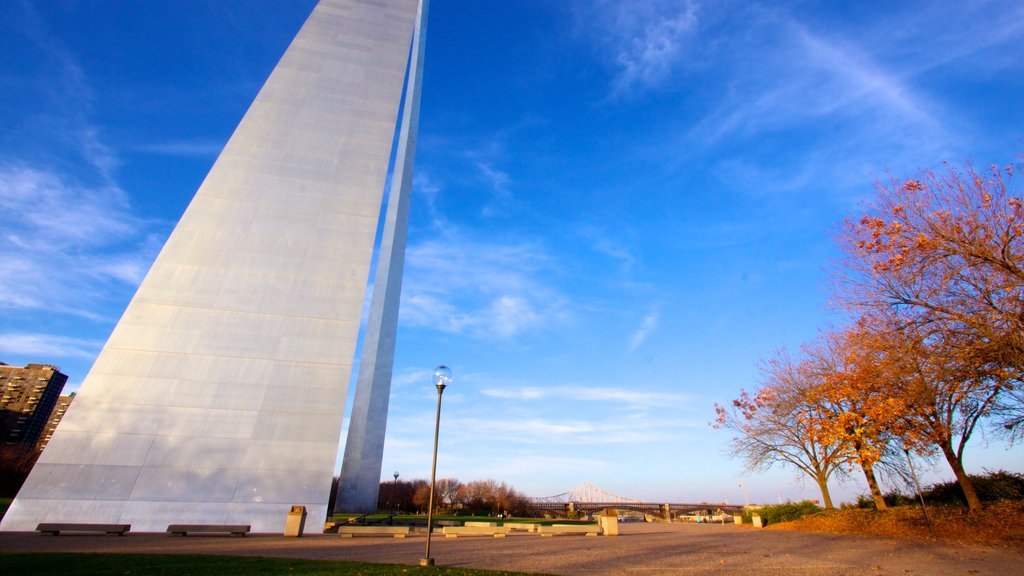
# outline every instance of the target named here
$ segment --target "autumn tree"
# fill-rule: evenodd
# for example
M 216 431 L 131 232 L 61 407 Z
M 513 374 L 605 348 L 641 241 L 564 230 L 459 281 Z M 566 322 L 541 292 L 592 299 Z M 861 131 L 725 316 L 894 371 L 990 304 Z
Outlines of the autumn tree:
M 459 492 L 459 499 L 464 507 L 475 512 L 523 514 L 527 511 L 528 498 L 507 484 L 492 479 L 470 481 L 462 486 Z
M 982 174 L 969 165 L 963 172 L 946 164 L 944 172 L 927 172 L 918 178 L 878 185 L 879 195 L 861 218 L 848 221 L 840 241 L 847 254 L 840 271 L 839 299 L 856 309 L 876 311 L 894 318 L 897 324 L 915 330 L 923 344 L 943 357 L 944 369 L 960 376 L 944 376 L 943 387 L 969 386 L 963 394 L 950 389 L 948 396 L 991 397 L 989 408 L 1012 440 L 1021 438 L 1020 428 L 1024 423 L 1024 397 L 1020 390 L 1024 368 L 1024 205 L 1007 184 L 1013 177 L 1013 167 L 993 168 Z
M 827 481 L 835 474 L 844 474 L 844 467 L 849 461 L 849 456 L 838 441 L 821 441 L 826 437 L 820 430 L 826 417 L 816 406 L 808 403 L 806 394 L 813 385 L 813 368 L 808 361 L 795 362 L 784 350 L 762 364 L 762 379 L 760 388 L 751 394 L 745 391 L 727 407 L 715 405 L 717 417 L 713 425 L 731 431 L 734 435 L 730 449 L 732 454 L 744 460 L 748 471 L 764 471 L 776 464 L 791 466 L 813 479 L 820 491 L 826 508 L 833 508 Z
M 437 500 L 441 508 L 454 509 L 458 501 L 458 494 L 464 483 L 455 478 L 443 478 L 437 481 Z
M 991 413 L 1002 390 L 1002 379 L 993 375 L 990 367 L 978 366 L 961 356 L 966 347 L 947 343 L 948 335 L 932 333 L 923 327 L 901 325 L 878 333 L 882 348 L 886 351 L 885 366 L 893 389 L 897 390 L 904 404 L 899 414 L 899 422 L 896 429 L 907 447 L 922 453 L 938 450 L 949 465 L 961 487 L 969 510 L 980 508 L 981 502 L 963 465 L 965 448 L 982 421 Z
M 382 481 L 379 486 L 378 509 L 392 511 L 416 511 L 418 506 L 415 501 L 415 496 L 418 490 L 426 490 L 427 481 L 422 479 L 406 480 L 397 480 L 391 481 Z
M 826 332 L 814 343 L 805 347 L 809 365 L 814 375 L 805 396 L 806 402 L 817 407 L 816 413 L 824 416 L 819 425 L 810 430 L 818 442 L 837 445 L 846 450 L 851 460 L 860 466 L 877 509 L 882 510 L 887 508 L 877 477 L 876 469 L 883 468 L 899 477 L 906 477 L 902 449 L 903 443 L 899 435 L 900 417 L 907 412 L 907 402 L 886 370 L 886 349 L 876 336 L 869 318 L 862 318 L 846 330 Z

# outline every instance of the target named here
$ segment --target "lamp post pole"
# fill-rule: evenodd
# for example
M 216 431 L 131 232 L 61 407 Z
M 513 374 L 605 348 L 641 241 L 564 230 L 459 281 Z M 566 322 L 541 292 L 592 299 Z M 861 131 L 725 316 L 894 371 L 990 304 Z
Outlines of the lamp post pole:
M 391 513 L 393 514 L 397 511 L 398 507 L 397 488 L 397 481 L 399 477 L 399 472 L 395 471 L 393 474 L 394 480 L 392 489 L 391 506 Z
M 420 560 L 420 566 L 434 566 L 434 560 L 430 555 L 430 548 L 432 529 L 432 519 L 435 485 L 437 456 L 442 394 L 445 388 L 452 380 L 451 370 L 447 366 L 441 365 L 433 371 L 433 382 L 436 387 L 438 395 L 435 422 L 435 429 L 430 490 L 428 505 L 427 530 L 425 557 Z

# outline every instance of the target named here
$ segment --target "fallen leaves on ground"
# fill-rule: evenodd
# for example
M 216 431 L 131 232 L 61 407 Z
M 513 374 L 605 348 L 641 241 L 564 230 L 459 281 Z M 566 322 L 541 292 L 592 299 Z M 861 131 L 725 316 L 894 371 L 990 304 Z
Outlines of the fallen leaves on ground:
M 769 529 L 786 530 L 801 530 L 842 534 L 852 534 L 949 541 L 966 544 L 979 544 L 1011 547 L 1024 550 L 1024 501 L 1003 501 L 985 505 L 982 509 L 969 513 L 964 506 L 927 506 L 927 519 L 919 506 L 901 506 L 882 511 L 863 509 L 846 509 L 825 511 L 793 521 L 771 525 Z

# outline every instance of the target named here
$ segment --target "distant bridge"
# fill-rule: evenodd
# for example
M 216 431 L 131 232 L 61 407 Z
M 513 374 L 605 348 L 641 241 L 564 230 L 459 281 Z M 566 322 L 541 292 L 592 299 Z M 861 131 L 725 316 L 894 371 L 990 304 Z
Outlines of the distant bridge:
M 545 512 L 555 514 L 592 513 L 608 508 L 614 508 L 618 510 L 629 510 L 670 520 L 675 517 L 683 515 L 708 514 L 719 511 L 728 514 L 737 514 L 742 512 L 743 506 L 724 503 L 670 503 L 648 502 L 632 499 L 612 494 L 585 481 L 584 483 L 566 492 L 551 496 L 528 499 L 530 508 L 540 513 Z

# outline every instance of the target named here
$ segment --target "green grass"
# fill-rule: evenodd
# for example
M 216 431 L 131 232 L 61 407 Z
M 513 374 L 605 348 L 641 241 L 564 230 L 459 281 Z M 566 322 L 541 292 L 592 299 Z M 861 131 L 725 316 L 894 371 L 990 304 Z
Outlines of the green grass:
M 117 575 L 146 576 L 177 576 L 200 575 L 224 576 L 239 575 L 253 576 L 286 574 L 346 576 L 437 575 L 466 576 L 523 576 L 519 573 L 443 567 L 422 568 L 415 566 L 337 561 L 302 560 L 280 558 L 180 555 L 91 554 L 48 553 L 0 553 L 0 574 L 30 574 L 34 576 L 110 576 Z

